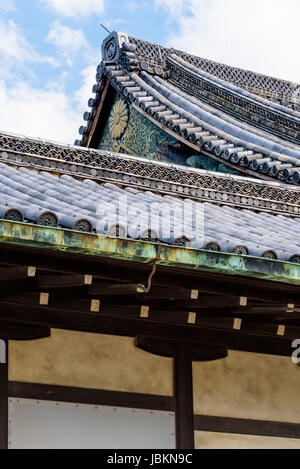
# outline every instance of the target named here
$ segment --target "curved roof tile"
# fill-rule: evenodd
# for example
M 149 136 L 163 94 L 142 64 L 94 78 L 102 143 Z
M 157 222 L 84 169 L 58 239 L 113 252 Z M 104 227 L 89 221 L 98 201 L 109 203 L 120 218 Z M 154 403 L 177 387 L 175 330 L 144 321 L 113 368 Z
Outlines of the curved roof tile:
M 300 263 L 300 242 L 296 236 L 300 229 L 300 218 L 291 217 L 264 212 L 257 212 L 252 209 L 240 209 L 225 205 L 220 200 L 215 203 L 196 200 L 183 195 L 167 195 L 163 192 L 148 190 L 142 185 L 137 184 L 133 187 L 119 184 L 118 180 L 108 183 L 103 180 L 97 181 L 41 170 L 37 172 L 27 167 L 17 165 L 13 164 L 0 163 L 0 189 L 1 201 L 0 214 L 1 218 L 21 222 L 28 222 L 48 226 L 59 226 L 79 231 L 96 232 L 101 235 L 159 242 L 171 245 L 233 253 Z

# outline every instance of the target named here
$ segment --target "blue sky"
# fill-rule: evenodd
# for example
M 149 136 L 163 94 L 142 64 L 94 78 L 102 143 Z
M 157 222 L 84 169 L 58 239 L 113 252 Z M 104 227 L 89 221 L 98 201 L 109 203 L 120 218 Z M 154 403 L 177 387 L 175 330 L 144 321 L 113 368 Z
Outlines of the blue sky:
M 0 0 L 0 130 L 69 143 L 75 140 L 78 128 L 82 123 L 82 114 L 87 108 L 87 100 L 92 96 L 91 89 L 94 83 L 97 64 L 101 61 L 101 43 L 107 34 L 100 25 L 104 24 L 109 30 L 125 31 L 136 37 L 185 50 L 210 59 L 290 80 L 300 83 L 299 34 L 300 1 L 295 0 L 108 0 Z

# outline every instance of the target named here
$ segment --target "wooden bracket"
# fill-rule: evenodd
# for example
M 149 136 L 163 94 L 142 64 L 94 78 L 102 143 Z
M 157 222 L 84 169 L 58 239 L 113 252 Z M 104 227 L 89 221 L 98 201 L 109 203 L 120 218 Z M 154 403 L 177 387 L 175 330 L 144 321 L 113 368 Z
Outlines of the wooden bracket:
M 173 340 L 162 339 L 158 338 L 142 336 L 137 336 L 135 339 L 135 346 L 149 353 L 156 355 L 167 357 L 175 357 L 183 353 L 193 361 L 211 361 L 226 358 L 228 355 L 228 350 L 226 347 L 217 345 L 216 346 L 196 343 L 191 343 Z
M 4 320 L 0 320 L 0 336 L 8 340 L 24 341 L 31 340 L 35 340 L 50 337 L 51 333 L 50 327 L 42 325 L 29 324 Z

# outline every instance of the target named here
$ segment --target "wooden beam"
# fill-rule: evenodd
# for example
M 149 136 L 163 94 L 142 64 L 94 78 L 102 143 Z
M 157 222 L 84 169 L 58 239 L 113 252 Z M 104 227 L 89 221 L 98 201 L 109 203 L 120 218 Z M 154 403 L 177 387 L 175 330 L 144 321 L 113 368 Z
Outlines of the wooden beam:
M 109 79 L 107 77 L 103 77 L 101 83 L 98 93 L 101 97 L 98 105 L 97 108 L 95 116 L 93 120 L 92 126 L 87 139 L 86 147 L 90 147 L 91 141 L 92 141 L 97 129 L 99 128 L 99 118 L 103 108 L 106 98 L 108 90 L 109 89 L 111 88 Z M 94 147 L 97 148 L 97 146 Z M 100 134 L 99 137 L 100 139 Z
M 85 388 L 71 387 L 31 383 L 13 382 L 8 382 L 9 393 L 9 397 L 14 398 L 32 399 L 36 400 L 53 401 L 104 406 L 121 407 L 141 409 L 146 409 L 158 411 L 175 411 L 175 402 L 173 397 L 145 394 L 123 392 L 91 389 Z
M 255 307 L 249 306 L 245 307 L 229 306 L 216 306 L 213 304 L 214 300 L 213 298 L 211 306 L 204 306 L 200 305 L 196 302 L 189 302 L 185 304 L 175 301 L 170 304 L 165 304 L 151 305 L 151 311 L 163 313 L 179 311 L 181 310 L 183 313 L 187 311 L 197 311 L 200 317 L 202 315 L 214 317 L 223 316 L 231 317 L 252 318 L 271 320 L 277 317 L 288 319 L 290 318 L 295 319 L 300 319 L 300 309 L 289 310 L 287 305 L 285 306 L 274 306 L 270 307 L 266 306 Z M 149 304 L 146 300 L 144 304 Z
M 192 364 L 191 358 L 183 352 L 181 350 L 174 358 L 174 390 L 176 410 L 175 412 L 176 430 L 176 449 L 194 449 L 194 422 L 193 399 L 193 387 Z
M 0 270 L 0 282 L 3 283 L 30 278 L 34 278 L 36 274 L 36 267 L 30 266 L 22 266 L 14 267 L 9 266 L 5 267 L 1 267 Z
M 245 314 L 245 313 L 253 315 L 266 315 L 275 316 L 284 314 L 292 314 L 295 316 L 297 315 L 293 313 L 300 313 L 300 309 L 290 305 L 290 306 L 287 304 L 283 306 L 276 305 L 270 306 L 266 305 L 258 307 L 248 306 L 250 307 L 240 308 L 233 308 L 232 311 L 235 314 L 240 312 L 241 314 Z M 299 319 L 300 318 L 300 314 L 298 314 Z
M 109 314 L 113 316 L 123 315 L 124 317 L 148 317 L 149 307 L 146 305 L 124 304 L 116 305 L 104 304 L 97 298 L 74 298 L 66 297 L 65 291 L 63 296 L 59 296 L 59 294 L 36 292 L 24 294 L 25 293 L 5 296 L 0 295 L 0 299 L 3 303 L 18 304 L 21 310 L 23 306 L 48 306 L 58 311 L 74 311 L 86 313 L 92 312 L 104 314 Z M 145 312 L 148 314 L 145 316 Z
M 54 298 L 50 305 L 54 310 L 69 311 L 74 311 L 86 313 L 92 312 L 99 313 L 103 316 L 135 318 L 142 318 L 140 317 L 148 318 L 149 308 L 148 306 L 131 304 L 129 305 L 117 305 L 102 304 L 100 300 L 94 299 L 77 299 L 73 300 Z
M 208 296 L 204 296 L 204 301 L 202 295 L 196 300 L 190 299 L 185 299 L 192 294 L 198 292 L 197 290 L 182 290 L 178 288 L 175 293 L 173 289 L 169 294 L 169 288 L 162 288 L 163 292 L 160 296 L 152 295 L 151 291 L 147 294 L 136 294 L 134 293 L 126 295 L 112 295 L 108 292 L 102 295 L 97 295 L 96 290 L 94 296 L 99 296 L 104 304 L 113 304 L 117 305 L 134 304 L 146 304 L 150 307 L 152 311 L 194 311 L 205 312 L 218 315 L 228 313 L 228 315 L 236 313 L 263 316 L 269 317 L 273 315 L 286 314 L 287 311 L 291 312 L 290 305 L 287 303 L 270 304 L 269 302 L 264 303 L 261 301 L 248 300 L 244 297 L 224 296 L 218 296 L 214 295 Z M 294 308 L 293 312 L 297 312 L 298 308 Z M 91 288 L 90 292 L 95 292 Z
M 88 290 L 89 295 L 113 296 L 124 295 L 139 295 L 141 301 L 157 299 L 176 300 L 197 300 L 199 294 L 198 290 L 194 290 L 183 288 L 173 288 L 152 286 L 150 291 L 146 294 L 146 287 L 142 284 L 134 284 L 128 283 L 122 284 L 106 283 L 94 283 Z M 231 304 L 240 305 L 239 299 Z M 220 301 L 216 304 L 222 304 Z
M 169 305 L 171 309 L 175 302 L 185 308 L 192 308 L 193 306 L 196 308 L 219 307 L 229 306 L 234 307 L 242 307 L 247 306 L 247 297 L 231 296 L 203 295 L 197 290 L 182 288 L 178 287 L 173 289 L 168 287 L 160 287 L 152 286 L 150 292 L 146 293 L 144 285 L 126 284 L 123 288 L 128 295 L 137 295 L 136 298 L 144 302 L 146 301 L 150 303 L 155 302 L 155 300 L 163 301 L 165 305 Z M 118 292 L 117 285 L 109 284 L 98 284 L 94 284 L 89 290 L 89 294 L 96 294 L 114 297 L 114 287 L 117 295 L 123 293 L 123 291 Z M 133 298 L 125 298 L 125 301 L 131 301 Z M 114 300 L 119 301 L 116 296 Z
M 96 283 L 91 285 L 88 290 L 88 294 L 92 296 L 105 296 L 126 295 L 133 295 L 140 294 L 145 292 L 145 286 L 141 284 L 124 284 L 102 283 Z
M 23 292 L 20 294 L 15 293 L 14 296 L 10 295 L 0 297 L 3 302 L 20 304 L 21 305 L 44 306 L 48 306 L 59 308 L 57 309 L 74 310 L 84 312 L 93 312 L 98 313 L 100 310 L 100 300 L 96 299 L 86 298 L 74 298 L 57 296 L 52 293 L 38 292 L 30 292 L 25 294 Z M 137 307 L 136 310 L 137 310 L 141 307 Z
M 281 304 L 288 304 L 289 303 L 300 304 L 300 295 L 296 285 L 294 286 L 288 284 L 272 282 L 261 279 L 250 278 L 235 276 L 228 276 L 220 274 L 216 274 L 200 272 L 195 272 L 193 276 L 189 273 L 184 273 L 181 282 L 188 282 L 189 286 L 199 290 L 199 294 L 222 295 L 230 297 L 246 297 L 250 300 L 260 301 Z M 159 281 L 162 283 L 170 281 L 167 277 L 167 272 L 163 272 L 158 269 L 157 275 L 155 281 Z M 174 279 L 176 285 L 178 280 Z M 172 273 L 175 277 L 175 272 Z
M 300 337 L 300 321 L 295 325 L 291 324 L 297 321 L 297 316 L 294 317 L 294 321 L 289 320 L 290 317 L 287 313 L 286 317 L 279 318 L 266 315 L 246 315 L 235 313 L 228 314 L 226 311 L 220 310 L 218 315 L 215 310 L 209 312 L 205 309 L 202 313 L 199 310 L 195 312 L 179 311 L 157 311 L 150 308 L 148 316 L 151 321 L 161 321 L 166 323 L 185 324 L 195 324 L 196 326 L 227 330 L 240 330 L 243 332 L 258 335 L 272 336 L 274 337 L 278 335 L 278 326 L 282 325 L 286 325 L 283 335 L 287 338 L 295 338 Z
M 9 266 L 5 267 L 0 267 L 0 291 L 14 291 L 16 290 L 20 292 L 29 290 L 34 290 L 36 286 L 36 267 L 26 266 L 18 266 L 16 267 Z
M 8 341 L 2 337 L 0 340 L 0 449 L 8 449 Z
M 165 302 L 166 306 L 168 300 L 178 300 L 175 302 L 169 302 L 170 308 L 174 304 L 180 304 L 184 309 L 198 308 L 196 309 L 215 307 L 247 307 L 247 298 L 243 297 L 235 296 L 204 295 L 197 290 L 182 289 L 180 288 L 173 289 L 152 287 L 149 293 L 141 296 L 144 300 L 149 300 L 158 299 Z
M 2 300 L 2 301 L 13 302 L 23 304 L 42 305 L 44 306 L 49 304 L 49 300 L 50 296 L 49 293 L 45 292 L 28 292 L 20 291 L 22 292 L 15 291 L 17 292 L 10 292 L 7 294 L 2 293 L 0 296 Z
M 86 275 L 49 275 L 39 276 L 37 280 L 37 284 L 39 288 L 46 289 L 58 289 L 74 287 L 88 286 L 92 284 L 93 278 L 90 274 Z
M 156 299 L 161 300 L 165 299 L 174 300 L 197 300 L 199 295 L 198 290 L 189 289 L 185 288 L 172 288 L 164 287 L 152 286 L 149 292 L 144 295 L 143 294 L 143 298 L 149 300 Z
M 194 415 L 195 431 L 201 431 L 223 433 L 231 434 L 263 436 L 272 437 L 283 438 L 300 439 L 300 424 L 284 422 L 267 421 L 247 419 L 243 419 L 211 416 L 199 415 Z

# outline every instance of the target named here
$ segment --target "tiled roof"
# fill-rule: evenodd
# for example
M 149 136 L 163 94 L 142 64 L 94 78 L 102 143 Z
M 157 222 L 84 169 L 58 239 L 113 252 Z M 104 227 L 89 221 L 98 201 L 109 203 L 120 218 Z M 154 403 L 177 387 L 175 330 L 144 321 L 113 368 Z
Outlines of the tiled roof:
M 97 231 L 100 235 L 144 240 L 199 249 L 206 249 L 282 260 L 300 263 L 300 242 L 297 238 L 300 228 L 300 219 L 245 209 L 239 209 L 224 205 L 220 201 L 216 204 L 196 201 L 183 196 L 173 196 L 147 190 L 143 187 L 132 187 L 120 186 L 117 181 L 110 183 L 75 177 L 65 174 L 60 175 L 45 171 L 37 171 L 22 166 L 0 163 L 1 218 L 22 222 L 23 221 L 48 226 L 58 226 L 86 232 Z M 184 209 L 188 216 L 196 213 L 200 209 L 204 209 L 204 219 L 199 232 L 192 226 L 195 218 L 191 217 L 185 223 L 183 235 L 176 237 L 179 221 L 176 215 L 178 209 Z M 162 227 L 165 222 L 162 212 L 153 226 L 147 215 L 155 202 L 158 207 L 164 206 L 172 213 L 170 234 L 166 236 Z M 136 205 L 140 208 L 140 214 L 133 213 L 131 208 Z M 124 210 L 125 198 L 127 204 Z
M 280 102 L 289 103 L 291 107 L 295 105 L 293 98 L 300 87 L 300 85 L 295 83 L 264 75 L 234 67 L 190 54 L 183 51 L 168 48 L 132 37 L 130 37 L 130 42 L 136 46 L 136 54 L 144 61 L 160 64 L 165 67 L 169 56 L 173 53 L 188 63 L 205 72 L 213 76 L 228 82 L 259 95 L 275 99 Z
M 79 128 L 83 139 L 75 144 L 86 145 L 90 137 L 101 94 L 101 84 L 108 79 L 111 85 L 137 110 L 158 126 L 164 129 L 197 152 L 205 154 L 238 170 L 261 178 L 278 180 L 295 184 L 300 183 L 300 86 L 290 83 L 289 88 L 294 102 L 293 106 L 287 106 L 285 102 L 250 91 L 218 74 L 213 75 L 187 56 L 171 49 L 164 49 L 161 59 L 163 67 L 158 65 L 157 58 L 148 59 L 140 55 L 139 43 L 129 37 L 114 58 L 109 61 L 104 48 L 104 59 L 99 68 L 97 79 L 98 83 L 93 89 L 97 97 L 88 101 L 92 111 L 85 114 L 86 125 Z M 267 82 L 273 86 L 285 86 L 289 83 L 271 79 Z M 263 83 L 263 76 L 255 75 L 257 83 Z M 107 44 L 117 39 L 112 35 L 107 40 Z

